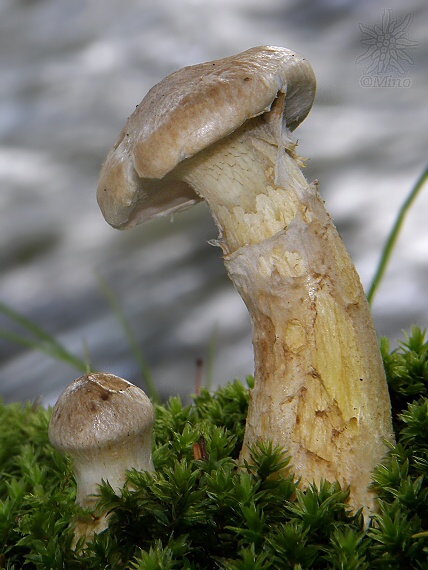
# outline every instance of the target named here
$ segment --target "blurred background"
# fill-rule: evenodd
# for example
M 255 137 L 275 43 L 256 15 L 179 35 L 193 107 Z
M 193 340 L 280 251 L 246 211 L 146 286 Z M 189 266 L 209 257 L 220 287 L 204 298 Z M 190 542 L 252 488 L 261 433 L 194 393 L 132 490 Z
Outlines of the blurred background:
M 216 386 L 254 371 L 250 327 L 246 309 L 225 274 L 220 250 L 207 243 L 218 235 L 204 203 L 171 219 L 158 220 L 121 234 L 105 224 L 94 198 L 99 168 L 127 118 L 152 85 L 182 66 L 224 57 L 263 44 L 283 46 L 301 53 L 311 62 L 318 79 L 317 97 L 311 114 L 296 132 L 301 156 L 311 157 L 305 175 L 310 180 L 319 179 L 321 193 L 367 289 L 386 237 L 402 202 L 426 165 L 428 154 L 428 5 L 425 0 L 392 1 L 348 0 L 27 0 L 2 0 L 0 7 L 0 302 L 20 313 L 59 340 L 73 354 L 89 361 L 94 368 L 115 373 L 145 388 L 144 379 L 120 325 L 100 286 L 100 279 L 110 288 L 134 334 L 162 398 L 179 393 L 185 398 L 194 391 L 198 359 L 204 360 L 203 377 Z M 412 209 L 372 308 L 378 334 L 397 338 L 414 323 L 428 327 L 428 187 Z M 33 349 L 0 339 L 0 395 L 6 402 L 38 398 L 45 404 L 53 404 L 64 387 L 81 373 Z M 13 336 L 23 330 L 3 313 L 0 317 L 0 329 Z

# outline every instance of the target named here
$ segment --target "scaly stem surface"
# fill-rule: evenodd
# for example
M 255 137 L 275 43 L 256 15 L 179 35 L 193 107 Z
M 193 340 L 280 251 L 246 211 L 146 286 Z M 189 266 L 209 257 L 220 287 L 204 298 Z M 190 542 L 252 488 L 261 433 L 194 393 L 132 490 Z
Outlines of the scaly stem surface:
M 251 126 L 236 132 L 220 144 L 214 145 L 204 157 L 191 159 L 180 169 L 180 177 L 191 183 L 208 203 L 220 231 L 220 241 L 228 274 L 247 306 L 252 322 L 255 365 L 255 385 L 251 394 L 242 458 L 249 459 L 249 446 L 261 439 L 268 439 L 286 448 L 292 457 L 294 471 L 304 484 L 323 479 L 337 480 L 344 485 L 351 485 L 351 506 L 364 509 L 367 514 L 374 510 L 373 496 L 367 491 L 372 470 L 387 452 L 384 440 L 393 440 L 389 397 L 380 353 L 366 298 L 356 271 L 318 193 L 316 184 L 308 185 L 300 170 L 293 152 L 283 151 L 263 119 L 254 119 Z

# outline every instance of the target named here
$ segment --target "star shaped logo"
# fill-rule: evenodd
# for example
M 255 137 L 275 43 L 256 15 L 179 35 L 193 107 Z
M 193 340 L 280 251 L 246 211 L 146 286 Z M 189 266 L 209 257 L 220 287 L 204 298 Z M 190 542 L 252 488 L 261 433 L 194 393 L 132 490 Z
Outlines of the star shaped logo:
M 416 62 L 411 54 L 413 49 L 418 46 L 418 42 L 411 40 L 408 36 L 408 28 L 411 21 L 410 13 L 401 20 L 394 17 L 392 10 L 384 10 L 381 22 L 372 26 L 362 24 L 358 25 L 361 33 L 361 43 L 365 48 L 364 52 L 356 60 L 356 64 L 364 64 L 365 68 L 364 72 L 366 76 L 384 76 L 389 74 L 395 77 L 405 76 L 409 67 Z

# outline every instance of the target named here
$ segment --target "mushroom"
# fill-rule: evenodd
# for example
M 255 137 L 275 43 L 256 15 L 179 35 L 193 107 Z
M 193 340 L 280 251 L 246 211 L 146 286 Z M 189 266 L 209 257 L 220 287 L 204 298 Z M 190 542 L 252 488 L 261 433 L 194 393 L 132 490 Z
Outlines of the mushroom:
M 97 500 L 98 487 L 103 480 L 108 482 L 116 492 L 120 492 L 126 481 L 126 471 L 132 469 L 153 471 L 151 447 L 154 416 L 153 407 L 149 399 L 141 389 L 115 375 L 103 373 L 91 373 L 78 378 L 63 391 L 53 409 L 48 432 L 50 441 L 55 448 L 69 455 L 72 461 L 77 485 L 76 501 L 82 508 L 93 509 Z M 94 534 L 103 531 L 108 525 L 108 517 L 104 514 L 98 516 L 80 517 L 75 524 L 74 547 L 81 536 L 90 541 Z
M 299 167 L 303 165 L 290 134 L 310 112 L 317 84 L 311 66 L 303 57 L 283 47 L 256 47 L 231 57 L 178 70 L 152 88 L 130 117 L 101 169 L 97 193 L 98 203 L 107 222 L 117 229 L 126 229 L 144 221 L 191 206 L 204 198 L 219 229 L 218 245 L 222 248 L 227 273 L 249 309 L 252 324 L 256 382 L 251 394 L 241 459 L 249 459 L 249 448 L 260 439 L 268 439 L 288 450 L 303 485 L 329 478 L 351 487 L 350 506 L 373 512 L 374 496 L 367 490 L 372 469 L 384 457 L 388 442 L 393 440 L 389 397 L 378 343 L 365 295 L 356 271 L 318 193 L 317 182 L 308 184 Z

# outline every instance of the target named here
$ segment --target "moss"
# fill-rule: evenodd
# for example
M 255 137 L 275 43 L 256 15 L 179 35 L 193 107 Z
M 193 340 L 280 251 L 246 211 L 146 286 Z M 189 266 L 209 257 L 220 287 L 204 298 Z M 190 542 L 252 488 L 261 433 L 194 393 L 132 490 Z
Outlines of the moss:
M 348 491 L 334 482 L 325 482 L 301 491 L 293 475 L 292 462 L 285 452 L 266 442 L 253 449 L 253 463 L 236 470 L 238 454 L 242 442 L 248 403 L 248 388 L 236 380 L 212 394 L 204 389 L 190 406 L 183 406 L 179 398 L 172 398 L 164 405 L 156 406 L 154 453 L 155 474 L 129 472 L 132 490 L 126 489 L 119 497 L 106 482 L 100 488 L 99 508 L 111 511 L 109 529 L 87 545 L 71 551 L 72 523 L 78 509 L 74 504 L 75 486 L 70 463 L 50 446 L 46 435 L 50 412 L 37 406 L 16 404 L 0 406 L 0 567 L 10 569 L 28 568 L 47 569 L 215 569 L 341 569 L 345 570 L 428 568 L 428 441 L 426 437 L 428 425 L 428 345 L 421 329 L 414 329 L 392 354 L 385 338 L 381 343 L 391 396 L 397 443 L 373 475 L 373 488 L 379 496 L 379 512 L 366 529 L 360 512 L 352 513 L 347 505 Z

